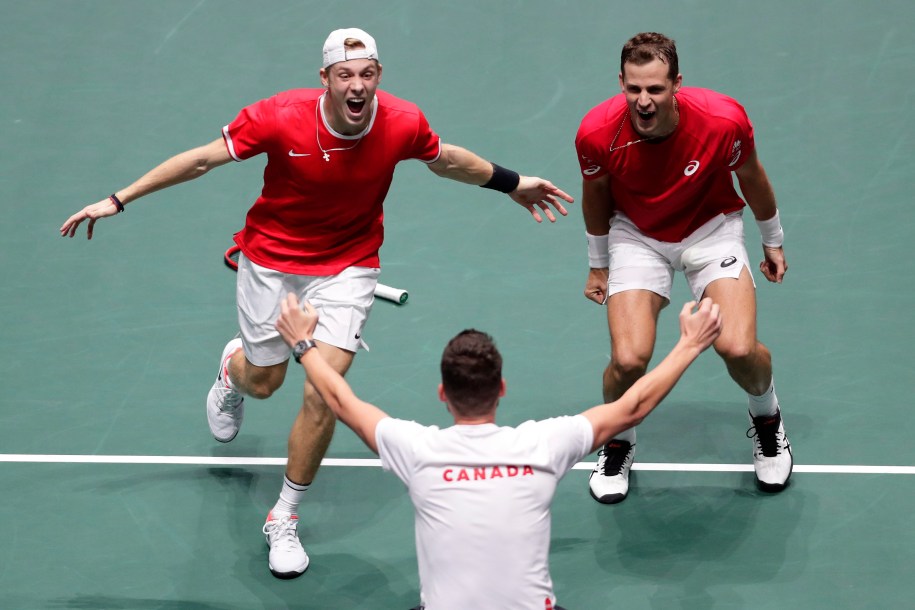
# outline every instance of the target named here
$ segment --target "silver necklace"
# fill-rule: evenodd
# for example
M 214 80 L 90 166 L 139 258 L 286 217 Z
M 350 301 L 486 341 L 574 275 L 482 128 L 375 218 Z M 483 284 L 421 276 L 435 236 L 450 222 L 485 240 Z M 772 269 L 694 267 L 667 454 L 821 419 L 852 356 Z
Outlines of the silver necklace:
M 330 152 L 351 150 L 358 146 L 364 136 L 364 133 L 353 145 L 346 147 L 340 147 L 324 149 L 321 144 L 319 135 L 320 131 L 319 106 L 323 104 L 324 95 L 319 100 L 318 104 L 316 104 L 316 139 L 318 147 L 322 151 L 324 162 L 330 162 Z
M 609 152 L 613 152 L 617 150 L 623 149 L 635 144 L 671 135 L 678 125 L 679 119 L 678 103 L 674 96 L 673 101 L 674 109 L 677 114 L 675 124 L 671 132 L 663 136 L 652 136 L 633 141 L 630 141 L 623 145 L 616 147 L 614 145 L 625 124 L 630 118 L 630 112 L 628 108 L 625 116 L 621 122 L 618 131 L 611 142 Z

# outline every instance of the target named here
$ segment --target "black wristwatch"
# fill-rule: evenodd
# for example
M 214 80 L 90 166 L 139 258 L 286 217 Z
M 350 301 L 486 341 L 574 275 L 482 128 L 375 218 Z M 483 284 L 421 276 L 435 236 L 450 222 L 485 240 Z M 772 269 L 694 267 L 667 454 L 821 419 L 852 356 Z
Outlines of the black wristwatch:
M 292 352 L 295 362 L 300 363 L 300 360 L 305 353 L 310 349 L 316 346 L 315 340 L 306 339 L 297 342 L 293 348 Z

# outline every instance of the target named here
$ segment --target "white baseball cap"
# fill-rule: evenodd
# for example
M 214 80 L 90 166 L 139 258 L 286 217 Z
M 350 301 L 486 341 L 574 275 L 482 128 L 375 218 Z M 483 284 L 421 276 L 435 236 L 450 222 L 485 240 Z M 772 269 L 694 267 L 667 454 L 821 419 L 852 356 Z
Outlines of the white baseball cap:
M 323 67 L 326 68 L 336 63 L 353 59 L 378 59 L 377 46 L 373 37 L 363 30 L 356 28 L 335 29 L 325 41 L 323 49 Z M 346 49 L 344 43 L 347 38 L 357 39 L 364 45 L 364 49 Z

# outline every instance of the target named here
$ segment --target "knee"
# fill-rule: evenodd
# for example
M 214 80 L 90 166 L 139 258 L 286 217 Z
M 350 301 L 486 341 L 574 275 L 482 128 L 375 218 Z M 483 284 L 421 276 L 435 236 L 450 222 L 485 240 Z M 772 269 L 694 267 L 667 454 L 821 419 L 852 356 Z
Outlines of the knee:
M 258 399 L 268 399 L 278 388 L 280 384 L 267 380 L 265 381 L 253 382 L 249 382 L 246 388 L 248 396 Z
M 743 365 L 750 365 L 755 362 L 759 344 L 755 341 L 727 340 L 715 342 L 714 348 L 721 358 L 730 366 L 740 367 Z
M 650 359 L 650 355 L 643 355 L 631 352 L 629 353 L 614 353 L 610 363 L 607 368 L 606 374 L 616 379 L 633 382 L 645 374 Z

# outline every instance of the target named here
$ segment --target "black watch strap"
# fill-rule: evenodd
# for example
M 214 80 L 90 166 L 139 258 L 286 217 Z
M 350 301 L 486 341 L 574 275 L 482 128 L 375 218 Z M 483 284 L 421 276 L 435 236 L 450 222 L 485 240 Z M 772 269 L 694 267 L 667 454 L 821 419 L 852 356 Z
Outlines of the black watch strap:
M 306 339 L 297 342 L 293 348 L 292 352 L 295 362 L 299 363 L 303 355 L 310 349 L 316 346 L 314 340 Z

